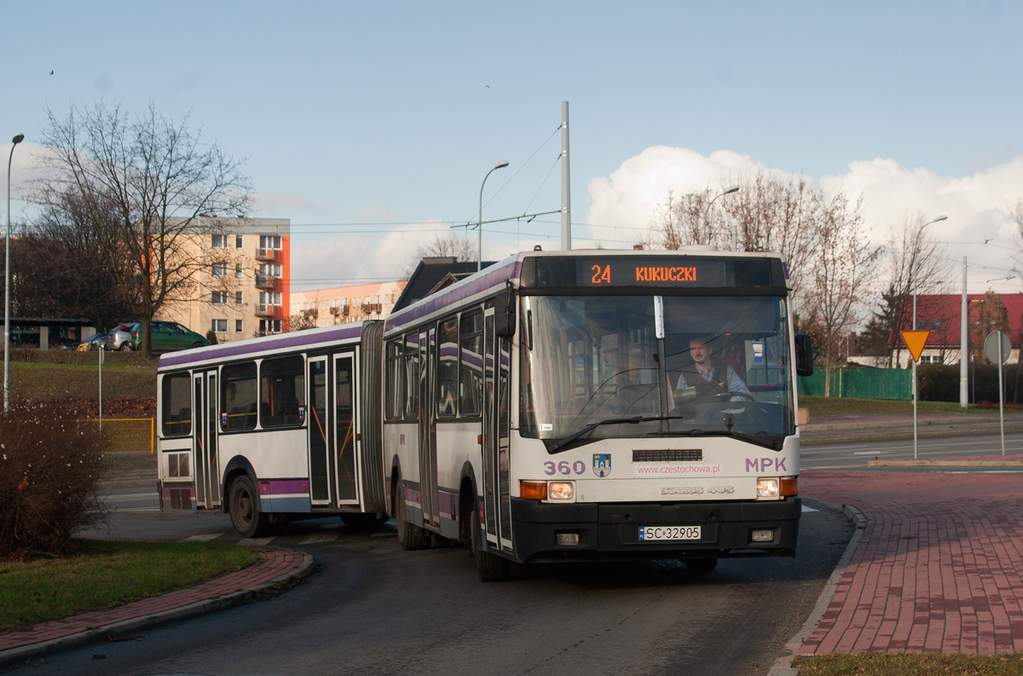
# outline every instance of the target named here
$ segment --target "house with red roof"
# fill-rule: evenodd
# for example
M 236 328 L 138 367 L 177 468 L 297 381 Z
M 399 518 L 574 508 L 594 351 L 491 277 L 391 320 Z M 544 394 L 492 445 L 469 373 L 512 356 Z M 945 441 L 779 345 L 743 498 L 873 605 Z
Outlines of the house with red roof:
M 933 363 L 956 364 L 960 363 L 962 300 L 962 294 L 917 295 L 916 329 L 929 331 L 919 363 Z M 982 320 L 985 294 L 968 294 L 968 351 L 979 350 L 983 355 L 983 341 L 996 327 L 989 316 Z M 1009 323 L 1007 332 L 1012 345 L 1012 352 L 1006 363 L 1018 363 L 1021 333 L 1023 326 L 1023 294 L 1001 294 L 997 296 L 1006 309 Z M 912 330 L 912 297 L 907 297 L 905 301 L 904 321 L 899 331 Z M 900 368 L 911 367 L 911 356 L 904 346 L 892 356 Z M 983 321 L 990 325 L 982 326 Z

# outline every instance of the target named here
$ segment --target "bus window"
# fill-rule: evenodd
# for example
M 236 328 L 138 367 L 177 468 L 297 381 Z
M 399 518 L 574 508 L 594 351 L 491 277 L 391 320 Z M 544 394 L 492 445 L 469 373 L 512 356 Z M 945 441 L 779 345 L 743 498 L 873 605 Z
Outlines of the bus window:
M 161 402 L 162 408 L 161 426 L 163 436 L 183 436 L 191 433 L 191 377 L 189 372 L 164 375 L 162 382 Z
M 463 315 L 461 327 L 461 378 L 459 386 L 460 410 L 462 416 L 478 416 L 480 412 L 480 405 L 482 394 L 482 363 L 483 329 L 482 313 L 477 312 L 467 315 Z
M 456 413 L 456 401 L 458 386 L 458 325 L 457 318 L 451 318 L 440 323 L 437 386 L 438 414 L 445 417 L 453 417 Z
M 255 429 L 256 425 L 258 396 L 256 366 L 253 361 L 240 364 L 234 364 L 223 367 L 221 381 L 221 430 Z
M 387 345 L 386 378 L 386 385 L 387 389 L 385 418 L 391 420 L 400 419 L 404 411 L 404 395 L 402 391 L 402 341 L 393 341 Z
M 418 334 L 412 334 L 405 337 L 406 342 L 404 354 L 405 370 L 405 418 L 414 418 L 418 415 L 419 405 L 419 394 L 420 366 Z
M 281 358 L 264 360 L 260 367 L 260 396 L 261 400 L 260 411 L 260 422 L 263 428 L 300 425 L 304 422 L 305 406 L 304 364 L 301 355 Z

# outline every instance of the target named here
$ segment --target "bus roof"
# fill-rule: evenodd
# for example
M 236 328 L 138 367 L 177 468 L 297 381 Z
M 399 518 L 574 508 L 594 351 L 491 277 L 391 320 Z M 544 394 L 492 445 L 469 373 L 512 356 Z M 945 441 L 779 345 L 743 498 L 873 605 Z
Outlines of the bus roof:
M 386 320 L 386 333 L 399 332 L 428 319 L 449 312 L 463 304 L 479 301 L 504 289 L 509 282 L 518 288 L 523 269 L 523 262 L 529 258 L 614 258 L 627 257 L 725 259 L 779 259 L 782 267 L 785 259 L 777 252 L 722 252 L 709 247 L 693 247 L 688 249 L 666 251 L 662 250 L 579 250 L 566 252 L 562 251 L 526 251 L 513 255 L 412 304 L 391 314 Z
M 375 322 L 375 320 L 291 332 L 178 351 L 164 354 L 159 359 L 159 371 L 219 363 L 231 360 L 264 356 L 270 356 L 281 353 L 300 350 L 311 350 L 354 343 L 361 341 L 364 326 Z

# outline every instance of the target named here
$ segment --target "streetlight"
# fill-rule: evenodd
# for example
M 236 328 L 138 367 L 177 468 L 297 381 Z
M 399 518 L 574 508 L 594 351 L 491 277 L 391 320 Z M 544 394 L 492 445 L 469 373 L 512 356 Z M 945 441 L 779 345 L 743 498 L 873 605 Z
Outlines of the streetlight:
M 924 224 L 919 230 L 914 243 L 914 247 L 913 267 L 916 268 L 919 243 L 919 238 L 924 228 L 931 224 L 942 221 L 947 220 L 947 216 L 942 215 Z M 911 271 L 911 279 L 913 306 L 912 325 L 910 330 L 917 331 L 917 304 L 916 281 L 912 276 L 912 269 Z
M 739 190 L 739 186 L 737 185 L 729 188 L 720 194 L 714 197 L 708 204 L 705 210 L 704 219 L 704 226 L 706 241 L 709 245 L 710 240 L 709 223 L 709 213 L 711 206 L 717 199 L 726 195 L 734 193 Z M 733 230 L 733 250 L 735 247 L 735 241 L 737 238 L 737 233 Z
M 10 288 L 11 284 L 10 263 L 10 248 L 11 226 L 10 204 L 11 182 L 10 178 L 14 147 L 24 140 L 24 134 L 18 133 L 13 138 L 9 158 L 7 178 L 7 220 L 5 266 L 5 299 L 4 344 L 4 417 L 9 413 L 10 374 L 9 370 L 10 364 Z
M 924 228 L 931 224 L 946 220 L 948 216 L 942 215 L 926 223 L 921 226 L 914 241 L 914 254 L 912 263 L 910 283 L 912 288 L 913 308 L 912 324 L 911 331 L 917 331 L 917 317 L 916 319 L 917 301 L 916 281 L 912 276 L 913 268 L 916 268 L 920 236 Z M 916 459 L 918 454 L 917 412 L 918 398 L 917 360 L 913 359 L 912 371 L 913 387 L 914 451 L 914 459 Z
M 494 171 L 508 166 L 510 164 L 506 161 L 499 161 L 486 175 L 481 185 L 479 203 L 479 212 L 478 233 L 479 243 L 477 269 L 478 273 L 481 269 L 482 253 L 482 203 L 483 189 L 486 181 L 490 174 Z

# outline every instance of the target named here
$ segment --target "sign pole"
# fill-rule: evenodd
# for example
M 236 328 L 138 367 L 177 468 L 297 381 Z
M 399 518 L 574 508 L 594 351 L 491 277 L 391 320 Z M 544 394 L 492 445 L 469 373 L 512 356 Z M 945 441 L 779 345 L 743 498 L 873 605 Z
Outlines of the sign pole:
M 1005 456 L 1004 427 L 1004 398 L 1003 375 L 1003 365 L 1011 353 L 1011 342 L 1006 333 L 998 330 L 992 332 L 986 337 L 984 346 L 986 359 L 998 365 L 999 381 L 999 405 L 1002 455 Z
M 912 393 L 913 403 L 913 417 L 914 459 L 918 458 L 918 445 L 917 406 L 918 396 L 917 363 L 919 360 L 924 346 L 929 335 L 929 331 L 922 330 L 920 331 L 905 331 L 901 332 L 902 337 L 908 348 L 913 361 L 912 369 L 913 387 Z

